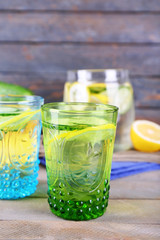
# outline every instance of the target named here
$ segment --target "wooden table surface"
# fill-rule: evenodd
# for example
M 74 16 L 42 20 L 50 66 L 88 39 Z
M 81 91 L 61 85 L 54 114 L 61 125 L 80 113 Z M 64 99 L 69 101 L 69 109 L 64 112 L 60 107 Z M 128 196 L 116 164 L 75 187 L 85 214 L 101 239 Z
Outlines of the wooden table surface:
M 71 240 L 79 240 L 77 239 L 88 240 L 92 239 L 99 240 L 131 240 L 135 239 L 137 240 L 150 239 L 148 240 L 160 239 L 160 171 L 151 171 L 130 176 L 111 181 L 111 185 L 109 205 L 105 214 L 101 217 L 93 220 L 77 222 L 73 221 L 67 221 L 57 217 L 50 212 L 47 200 L 47 184 L 45 168 L 41 166 L 39 174 L 39 183 L 36 193 L 27 198 L 19 200 L 6 200 L 0 201 L 0 239 L 5 240 L 17 240 L 32 239 L 36 240 L 40 239 Z M 160 153 L 146 154 L 133 151 L 128 151 L 114 154 L 114 161 L 124 160 L 125 161 L 145 161 L 160 162 Z

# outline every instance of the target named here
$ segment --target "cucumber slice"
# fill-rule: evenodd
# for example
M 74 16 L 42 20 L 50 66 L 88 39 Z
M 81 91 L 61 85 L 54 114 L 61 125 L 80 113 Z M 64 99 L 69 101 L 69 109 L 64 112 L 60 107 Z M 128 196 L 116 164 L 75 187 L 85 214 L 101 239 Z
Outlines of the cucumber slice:
M 94 83 L 90 85 L 88 85 L 88 88 L 91 93 L 96 93 L 94 94 L 99 93 L 100 93 L 106 90 L 106 83 Z
M 16 115 L 21 113 L 25 111 L 31 111 L 31 109 L 27 106 L 20 106 L 20 105 L 16 107 L 16 105 L 11 105 L 13 106 L 9 105 L 6 106 L 0 105 L 0 115 L 5 116 Z
M 14 107 L 2 107 L 1 105 L 0 110 L 0 114 L 6 115 L 5 114 L 7 115 L 13 113 L 19 113 L 19 109 Z
M 119 107 L 119 113 L 121 114 L 125 114 L 130 108 L 132 104 L 133 100 L 133 91 L 131 87 L 124 86 L 120 86 L 116 93 L 114 100 L 115 101 L 111 104 L 118 106 L 116 107 Z

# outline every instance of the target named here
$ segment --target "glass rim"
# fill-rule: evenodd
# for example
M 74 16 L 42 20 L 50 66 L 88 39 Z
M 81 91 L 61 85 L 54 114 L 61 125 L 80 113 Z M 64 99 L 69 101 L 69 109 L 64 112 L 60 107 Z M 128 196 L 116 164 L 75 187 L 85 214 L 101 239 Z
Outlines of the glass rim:
M 129 70 L 124 68 L 106 68 L 100 69 L 96 68 L 98 69 L 73 69 L 66 71 L 69 72 L 75 72 L 75 73 L 79 71 L 79 72 L 86 71 L 93 73 L 100 72 L 98 73 L 103 72 L 111 71 L 120 72 L 124 72 L 129 73 Z
M 44 103 L 44 98 L 40 96 L 34 95 L 15 95 L 9 94 L 7 95 L 0 95 L 0 105 L 4 104 L 17 105 L 23 104 L 24 105 L 38 105 L 39 103 L 42 104 Z
M 51 112 L 69 113 L 75 114 L 79 114 L 81 113 L 86 114 L 95 112 L 98 113 L 104 113 L 108 112 L 113 113 L 117 112 L 119 108 L 113 105 L 105 104 L 94 103 L 82 102 L 55 102 L 51 103 L 47 103 L 45 104 L 41 107 L 42 111 L 47 111 L 51 110 Z M 67 109 L 59 109 L 55 107 L 58 106 L 79 106 L 81 105 L 95 107 L 101 107 L 102 109 L 83 110 L 71 109 L 73 110 Z
M 70 83 L 71 82 L 77 81 L 82 83 L 91 82 L 95 82 L 100 81 L 104 82 L 109 83 L 125 82 L 126 80 L 129 81 L 129 71 L 130 70 L 121 68 L 113 69 L 110 68 L 106 69 L 86 69 L 72 70 L 68 70 L 67 73 L 67 79 Z

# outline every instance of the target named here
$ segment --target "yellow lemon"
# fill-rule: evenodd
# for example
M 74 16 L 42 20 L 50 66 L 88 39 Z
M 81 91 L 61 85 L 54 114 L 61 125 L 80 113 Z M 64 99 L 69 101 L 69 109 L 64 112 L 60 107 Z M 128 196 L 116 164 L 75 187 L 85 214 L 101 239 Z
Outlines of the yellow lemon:
M 152 152 L 159 151 L 160 149 L 160 125 L 157 124 L 153 122 L 145 120 L 138 120 L 134 122 L 131 127 L 131 138 L 133 145 L 135 149 L 144 152 Z
M 64 95 L 63 100 L 65 102 L 69 102 L 70 101 L 69 92 L 71 83 L 67 82 L 66 82 L 64 86 L 64 92 L 63 97 Z
M 108 103 L 108 99 L 107 95 L 101 93 L 99 94 L 91 94 L 90 99 L 91 102 L 96 103 L 100 103 L 107 104 Z
M 34 129 L 38 122 L 37 120 L 31 120 L 31 119 L 35 114 L 40 113 L 40 109 L 35 111 L 27 111 L 18 115 L 12 116 L 8 118 L 4 118 L 4 120 L 0 122 L 0 140 L 2 139 L 4 141 L 0 141 L 0 156 L 2 155 L 2 161 L 1 160 L 2 165 L 4 163 L 10 164 L 10 159 L 15 159 L 15 155 L 16 156 L 20 157 L 18 161 L 24 164 L 28 161 L 28 156 L 32 154 L 36 147 L 35 147 L 37 143 L 37 134 L 32 135 Z M 3 150 L 6 154 L 1 155 Z M 24 128 L 25 125 L 25 128 L 23 132 L 22 129 Z

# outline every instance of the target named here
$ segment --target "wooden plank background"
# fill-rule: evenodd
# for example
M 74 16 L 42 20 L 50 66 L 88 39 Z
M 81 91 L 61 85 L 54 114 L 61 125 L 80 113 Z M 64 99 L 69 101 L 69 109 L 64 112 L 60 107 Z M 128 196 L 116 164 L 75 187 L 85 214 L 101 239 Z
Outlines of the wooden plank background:
M 63 87 L 66 80 L 66 71 L 70 69 L 99 68 L 125 68 L 129 69 L 134 90 L 136 113 L 136 117 L 149 119 L 160 123 L 160 0 L 137 0 L 133 1 L 123 0 L 76 0 L 44 0 L 38 0 L 34 1 L 30 0 L 6 0 L 4 1 L 0 0 L 0 80 L 12 83 L 16 83 L 29 88 L 35 92 L 35 94 L 45 97 L 46 102 L 57 101 L 62 101 L 63 93 Z

